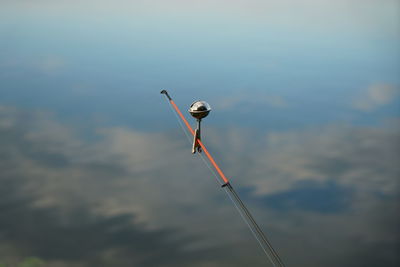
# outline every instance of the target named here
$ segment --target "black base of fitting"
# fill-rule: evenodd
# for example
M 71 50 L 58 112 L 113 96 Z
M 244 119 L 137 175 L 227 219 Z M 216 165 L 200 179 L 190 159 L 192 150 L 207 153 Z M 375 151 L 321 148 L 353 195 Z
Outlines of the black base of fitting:
M 227 183 L 226 183 L 221 186 L 222 188 L 227 186 L 230 185 L 228 181 Z

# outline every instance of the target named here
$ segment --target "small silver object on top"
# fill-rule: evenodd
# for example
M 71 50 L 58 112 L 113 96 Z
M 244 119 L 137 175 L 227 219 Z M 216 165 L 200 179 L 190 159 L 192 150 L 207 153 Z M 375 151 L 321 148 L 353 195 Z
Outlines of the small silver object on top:
M 201 126 L 201 119 L 205 118 L 209 113 L 211 111 L 211 107 L 210 106 L 207 102 L 203 101 L 196 101 L 191 104 L 191 105 L 189 109 L 190 114 L 195 118 L 197 119 L 197 129 L 195 130 L 192 149 L 192 154 L 196 153 L 196 150 L 201 153 L 201 147 L 198 141 L 201 140 L 200 129 L 201 129 L 200 124 Z
M 211 111 L 211 107 L 210 106 L 207 102 L 203 101 L 196 101 L 192 103 L 189 109 L 190 114 L 195 118 L 197 119 L 201 119 L 206 117 L 209 113 Z

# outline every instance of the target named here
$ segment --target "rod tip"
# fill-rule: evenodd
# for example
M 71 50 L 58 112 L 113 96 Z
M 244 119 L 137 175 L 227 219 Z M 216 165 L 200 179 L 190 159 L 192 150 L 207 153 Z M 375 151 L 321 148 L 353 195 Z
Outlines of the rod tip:
M 167 91 L 163 89 L 160 93 L 161 94 L 165 94 L 169 100 L 172 100 Z

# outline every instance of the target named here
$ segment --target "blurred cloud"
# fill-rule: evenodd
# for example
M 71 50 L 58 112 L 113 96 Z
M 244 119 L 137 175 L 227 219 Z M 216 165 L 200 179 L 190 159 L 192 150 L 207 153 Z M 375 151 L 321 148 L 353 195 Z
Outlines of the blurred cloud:
M 251 176 L 257 177 L 255 181 L 255 189 L 258 194 L 268 194 L 287 189 L 300 181 L 311 180 L 319 182 L 334 181 L 339 184 L 352 188 L 357 186 L 357 192 L 372 193 L 381 193 L 385 195 L 395 196 L 398 192 L 396 177 L 400 175 L 400 168 L 397 163 L 400 159 L 399 150 L 399 128 L 389 126 L 380 128 L 358 127 L 342 125 L 328 125 L 330 126 L 316 128 L 305 131 L 293 132 L 278 132 L 268 134 L 265 146 L 256 157 L 258 163 Z
M 228 95 L 224 96 L 221 100 L 216 103 L 216 108 L 222 110 L 227 110 L 236 109 L 239 105 L 243 110 L 243 107 L 248 105 L 253 106 L 255 105 L 261 108 L 271 107 L 274 108 L 284 108 L 288 106 L 288 104 L 282 96 L 276 95 L 260 94 L 253 93 L 250 95 L 244 91 L 242 92 L 235 93 Z
M 189 174 L 201 169 L 193 160 L 189 160 L 185 153 L 175 153 L 182 150 L 184 143 L 164 135 L 143 133 L 121 128 L 100 129 L 101 141 L 93 143 L 80 139 L 73 129 L 57 122 L 50 114 L 43 112 L 29 112 L 10 107 L 1 106 L 0 110 L 1 162 L 1 173 L 0 178 L 4 191 L 0 203 L 1 208 L 0 223 L 0 246 L 7 248 L 3 258 L 10 260 L 35 255 L 49 262 L 51 266 L 59 264 L 86 266 L 97 264 L 128 266 L 135 264 L 142 266 L 220 266 L 232 266 L 232 259 L 217 260 L 216 253 L 228 253 L 220 247 L 223 242 L 214 240 L 216 236 L 222 236 L 218 229 L 209 228 L 217 220 L 222 227 L 221 217 L 230 213 L 223 205 L 209 211 L 213 216 L 202 216 L 221 193 L 219 187 L 209 190 L 210 184 L 214 185 L 212 180 L 204 179 L 197 183 Z M 244 252 L 239 252 L 237 261 L 239 265 L 245 260 L 257 263 L 257 259 L 239 259 Z M 244 235 L 238 234 L 234 240 L 239 240 Z M 161 249 L 157 255 L 158 242 Z M 202 256 L 202 251 L 209 252 Z
M 44 55 L 28 55 L 24 56 L 18 55 L 8 55 L 2 60 L 0 60 L 0 66 L 4 71 L 3 75 L 14 73 L 14 74 L 29 71 L 37 75 L 39 74 L 51 75 L 59 72 L 65 69 L 67 65 L 67 61 L 64 57 L 57 55 L 48 54 Z
M 400 91 L 399 88 L 389 84 L 374 84 L 369 87 L 358 99 L 354 100 L 353 105 L 352 103 L 353 108 L 363 111 L 368 112 L 375 110 L 392 102 L 398 95 Z
M 10 260 L 35 255 L 56 266 L 91 266 L 96 265 L 117 266 L 226 266 L 265 266 L 265 259 L 229 202 L 197 158 L 189 157 L 190 149 L 183 136 L 175 133 L 149 133 L 121 127 L 98 128 L 96 140 L 82 137 L 72 125 L 61 123 L 50 113 L 1 106 L 0 111 L 1 168 L 0 229 L 0 246 L 8 252 L 0 256 Z M 338 266 L 346 263 L 350 266 L 375 266 L 378 261 L 387 266 L 396 266 L 398 260 L 395 256 L 398 245 L 397 215 L 398 181 L 398 130 L 389 127 L 371 128 L 337 125 L 327 125 L 322 128 L 271 133 L 259 138 L 233 129 L 223 136 L 211 129 L 207 129 L 209 149 L 220 156 L 221 164 L 233 181 L 287 263 L 299 266 Z
M 66 65 L 66 60 L 59 56 L 50 55 L 45 57 L 42 60 L 37 63 L 37 65 L 43 72 L 48 73 L 52 73 L 61 69 Z

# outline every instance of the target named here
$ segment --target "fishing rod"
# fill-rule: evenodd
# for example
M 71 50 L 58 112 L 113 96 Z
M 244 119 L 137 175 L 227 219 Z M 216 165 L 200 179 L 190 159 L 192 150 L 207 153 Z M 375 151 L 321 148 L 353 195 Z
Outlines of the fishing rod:
M 192 154 L 204 152 L 209 161 L 217 172 L 219 176 L 217 176 L 213 170 L 202 157 L 204 161 L 219 181 L 221 187 L 225 189 L 228 195 L 238 210 L 243 219 L 246 223 L 263 250 L 273 265 L 283 267 L 285 266 L 277 253 L 243 202 L 232 186 L 232 185 L 213 158 L 201 140 L 201 131 L 200 133 L 202 119 L 206 117 L 210 113 L 211 109 L 210 105 L 204 101 L 197 101 L 192 103 L 189 109 L 189 113 L 197 120 L 197 127 L 194 131 L 191 126 L 170 96 L 166 90 L 162 90 L 160 93 L 165 95 L 169 102 L 186 126 L 188 130 L 193 137 Z

